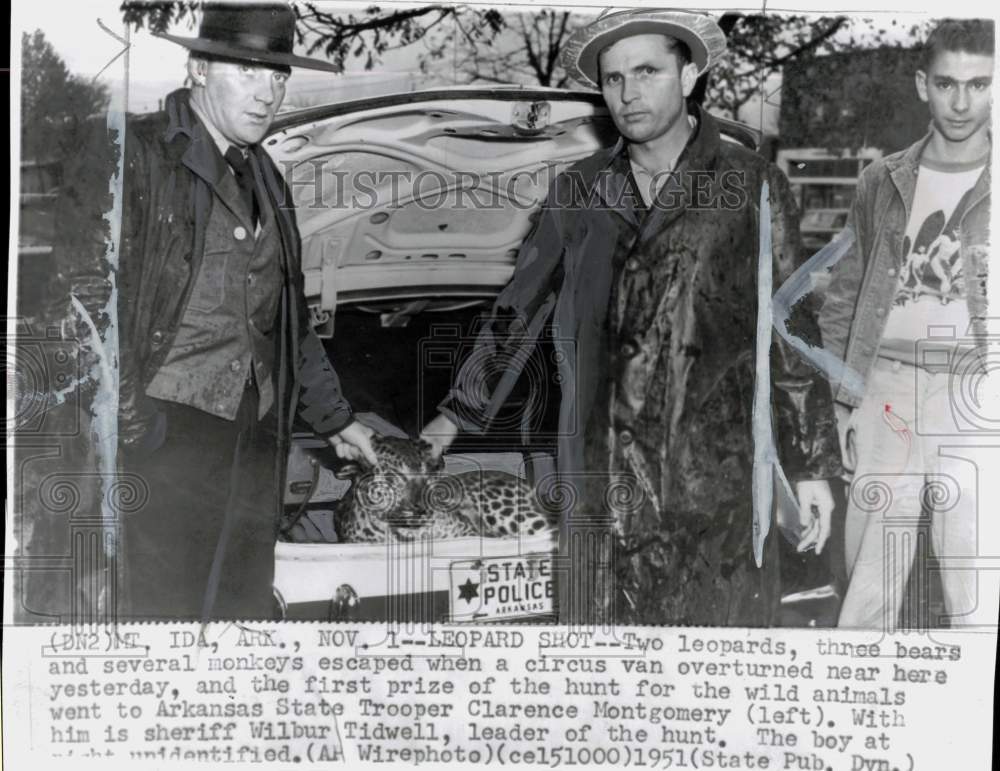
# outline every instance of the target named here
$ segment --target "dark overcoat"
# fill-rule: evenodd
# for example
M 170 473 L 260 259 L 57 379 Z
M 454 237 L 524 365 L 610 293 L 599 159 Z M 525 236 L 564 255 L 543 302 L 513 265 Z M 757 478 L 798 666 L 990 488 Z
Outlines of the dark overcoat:
M 212 432 L 210 416 L 168 426 L 163 411 L 145 390 L 165 359 L 176 336 L 204 257 L 207 226 L 214 207 L 224 201 L 217 186 L 228 170 L 213 140 L 191 109 L 187 89 L 170 93 L 161 112 L 127 117 L 124 137 L 117 136 L 103 125 L 94 125 L 86 144 L 68 164 L 59 204 L 61 226 L 56 245 L 60 284 L 81 302 L 101 336 L 99 344 L 82 329 L 83 351 L 88 357 L 100 350 L 95 368 L 88 359 L 82 369 L 100 382 L 91 406 L 99 415 L 99 457 L 85 460 L 105 470 L 115 468 L 114 447 L 118 448 L 119 486 L 135 485 L 134 497 L 142 497 L 144 484 L 134 471 L 163 462 L 160 449 L 174 447 L 181 432 L 191 461 L 198 469 L 201 438 Z M 300 416 L 316 432 L 325 436 L 342 430 L 353 418 L 335 373 L 309 321 L 300 260 L 300 243 L 291 195 L 274 163 L 259 145 L 252 148 L 269 209 L 275 213 L 281 245 L 273 257 L 281 262 L 278 315 L 274 326 L 277 447 L 265 448 L 269 472 L 254 466 L 257 515 L 252 525 L 257 534 L 254 555 L 260 564 L 243 564 L 247 576 L 266 577 L 273 573 L 273 545 L 280 509 L 287 448 L 294 416 Z M 201 539 L 189 517 L 199 521 L 200 509 L 213 507 L 197 500 L 186 512 L 167 502 L 170 542 L 163 550 L 213 547 L 214 530 Z M 170 490 L 200 489 L 193 482 L 164 471 L 162 487 L 148 495 L 167 496 Z M 151 500 L 142 513 L 112 512 L 138 523 L 140 514 L 154 519 L 164 501 Z M 230 475 L 221 471 L 203 482 L 224 489 Z M 266 609 L 270 599 L 270 579 L 258 578 L 259 589 Z M 133 525 L 128 536 L 134 545 L 144 545 L 142 528 Z M 190 594 L 197 599 L 201 577 L 192 577 Z M 121 177 L 119 197 L 111 194 L 118 173 Z M 143 565 L 130 565 L 131 573 L 141 576 Z M 109 394 L 117 394 L 117 423 L 114 410 Z M 229 465 L 241 464 L 236 455 Z M 155 574 L 145 580 L 155 585 Z
M 568 620 L 615 617 L 619 622 L 648 623 L 769 625 L 778 600 L 773 536 L 761 571 L 753 561 L 751 485 L 758 255 L 762 188 L 769 191 L 775 284 L 796 264 L 798 243 L 797 213 L 785 176 L 761 156 L 720 136 L 719 123 L 705 113 L 650 213 L 629 203 L 631 187 L 623 142 L 576 163 L 555 180 L 533 230 L 521 247 L 513 279 L 501 294 L 442 410 L 468 431 L 484 430 L 500 412 L 520 374 L 519 366 L 550 323 L 561 385 L 557 466 L 562 487 L 576 502 L 563 508 L 561 613 Z M 828 383 L 781 340 L 771 348 L 772 407 L 780 460 L 791 480 L 831 478 L 840 472 L 840 459 Z M 796 313 L 796 333 L 819 342 L 810 314 Z M 504 362 L 485 368 L 480 363 L 495 356 Z

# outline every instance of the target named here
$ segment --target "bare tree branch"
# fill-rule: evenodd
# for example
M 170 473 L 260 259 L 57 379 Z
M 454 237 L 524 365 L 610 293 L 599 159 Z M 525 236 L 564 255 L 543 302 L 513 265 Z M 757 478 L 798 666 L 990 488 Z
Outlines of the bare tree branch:
M 765 62 L 758 67 L 738 73 L 737 78 L 750 77 L 764 71 L 773 70 L 811 50 L 815 49 L 825 41 L 830 39 L 841 29 L 845 26 L 848 20 L 846 17 L 837 17 L 826 29 L 815 35 L 805 42 L 783 55 Z
M 452 6 L 432 5 L 410 10 L 394 12 L 384 16 L 375 17 L 366 21 L 354 21 L 352 16 L 347 17 L 353 21 L 342 22 L 339 16 L 319 11 L 312 3 L 306 3 L 309 13 L 299 15 L 299 20 L 309 20 L 313 19 L 322 24 L 340 32 L 343 37 L 358 34 L 365 31 L 385 29 L 413 19 L 419 18 L 431 13 L 438 12 L 444 16 L 455 14 L 459 6 Z

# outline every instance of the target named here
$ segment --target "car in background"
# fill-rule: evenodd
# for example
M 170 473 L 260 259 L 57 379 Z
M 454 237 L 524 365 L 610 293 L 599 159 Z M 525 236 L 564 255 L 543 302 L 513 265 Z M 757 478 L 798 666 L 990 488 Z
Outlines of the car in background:
M 571 164 L 619 138 L 599 94 L 555 89 L 508 87 L 464 87 L 398 94 L 316 107 L 279 115 L 264 145 L 286 175 L 301 231 L 305 290 L 313 322 L 326 344 L 351 404 L 384 432 L 416 436 L 445 396 L 458 366 L 473 345 L 477 321 L 512 275 L 517 252 L 555 175 Z M 286 497 L 294 522 L 276 548 L 276 597 L 286 617 L 412 621 L 497 621 L 552 618 L 551 534 L 529 539 L 459 539 L 454 542 L 381 545 L 331 543 L 336 502 L 347 488 L 328 468 L 336 463 L 322 441 L 303 433 L 295 438 Z M 558 387 L 550 347 L 543 343 L 528 366 L 497 430 L 478 439 L 462 437 L 446 456 L 446 471 L 500 469 L 539 482 L 551 472 Z M 740 124 L 722 120 L 724 138 L 757 149 L 761 135 Z M 525 428 L 519 417 L 527 411 L 534 418 Z

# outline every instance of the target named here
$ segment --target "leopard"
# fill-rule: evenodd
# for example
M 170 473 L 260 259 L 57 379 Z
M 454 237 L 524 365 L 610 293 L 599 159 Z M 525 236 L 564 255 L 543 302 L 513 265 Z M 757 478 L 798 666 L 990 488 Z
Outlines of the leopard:
M 376 435 L 371 442 L 378 462 L 373 468 L 354 463 L 345 464 L 335 473 L 339 478 L 352 480 L 352 485 L 337 513 L 335 527 L 340 543 L 374 543 L 456 538 L 471 536 L 494 538 L 537 535 L 551 531 L 557 526 L 553 512 L 540 501 L 531 485 L 518 476 L 500 471 L 469 471 L 450 474 L 444 472 L 444 459 L 426 441 Z

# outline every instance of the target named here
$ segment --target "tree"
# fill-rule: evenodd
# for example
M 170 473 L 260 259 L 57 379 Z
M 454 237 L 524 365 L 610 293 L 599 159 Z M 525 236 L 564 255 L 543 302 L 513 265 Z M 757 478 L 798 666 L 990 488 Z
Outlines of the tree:
M 810 20 L 803 16 L 749 15 L 729 13 L 718 21 L 727 38 L 727 55 L 700 84 L 695 96 L 696 101 L 702 100 L 715 111 L 736 120 L 742 107 L 761 93 L 762 85 L 769 75 L 778 71 L 788 62 L 835 48 L 834 36 L 848 23 L 845 17 Z
M 321 49 L 329 59 L 342 66 L 349 50 L 355 57 L 365 57 L 365 69 L 372 69 L 386 51 L 408 46 L 419 41 L 431 41 L 431 33 L 444 27 L 446 21 L 451 21 L 455 29 L 460 30 L 464 39 L 473 45 L 491 42 L 502 26 L 500 14 L 496 10 L 465 6 L 433 5 L 391 12 L 383 15 L 381 9 L 375 6 L 367 8 L 363 16 L 337 15 L 319 11 L 313 3 L 306 3 L 303 10 L 299 11 L 299 29 L 305 31 L 310 55 Z M 440 58 L 451 37 L 447 34 L 444 39 L 430 45 L 424 57 Z
M 919 49 L 883 48 L 846 52 L 795 63 L 785 69 L 780 124 L 780 134 L 784 144 L 834 149 L 872 147 L 888 152 L 908 146 L 927 132 L 928 112 L 916 95 L 914 76 L 920 57 Z M 823 89 L 814 88 L 815 83 L 825 84 Z
M 487 45 L 479 38 L 465 32 L 461 19 L 456 19 L 457 34 L 433 51 L 435 57 L 448 53 L 448 43 L 457 44 L 458 54 L 455 59 L 454 69 L 470 82 L 482 81 L 505 84 L 513 83 L 539 85 L 546 87 L 567 87 L 568 78 L 560 63 L 560 53 L 567 39 L 574 29 L 589 21 L 590 17 L 553 9 L 543 9 L 536 13 L 498 14 L 500 22 L 493 40 Z
M 700 84 L 695 98 L 714 110 L 735 120 L 741 108 L 754 98 L 771 96 L 765 93 L 764 83 L 770 75 L 783 71 L 785 67 L 800 68 L 813 61 L 821 61 L 831 54 L 888 46 L 897 49 L 914 44 L 923 29 L 923 25 L 912 25 L 907 31 L 898 31 L 890 44 L 886 42 L 888 29 L 876 28 L 870 20 L 860 18 L 834 17 L 807 18 L 802 16 L 748 15 L 729 13 L 718 21 L 727 37 L 727 56 Z M 827 91 L 826 82 L 823 89 L 812 89 L 818 99 Z
M 105 109 L 110 101 L 106 87 L 71 74 L 62 59 L 39 29 L 32 34 L 24 33 L 22 37 L 21 138 L 21 152 L 24 159 L 49 160 L 62 158 L 76 147 L 77 130 L 88 117 Z

